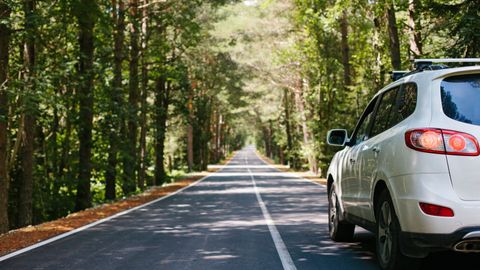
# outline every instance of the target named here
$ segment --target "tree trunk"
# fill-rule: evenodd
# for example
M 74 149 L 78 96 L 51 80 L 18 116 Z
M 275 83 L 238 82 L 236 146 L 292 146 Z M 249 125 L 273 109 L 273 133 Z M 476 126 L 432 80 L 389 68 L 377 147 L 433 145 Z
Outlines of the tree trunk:
M 134 192 L 136 188 L 136 177 L 135 170 L 138 164 L 136 152 L 137 150 L 137 133 L 138 127 L 137 123 L 138 119 L 137 112 L 138 114 L 139 78 L 138 72 L 139 56 L 139 36 L 138 5 L 138 0 L 130 0 L 129 2 L 131 26 L 130 29 L 130 52 L 129 75 L 129 102 L 128 125 L 128 158 L 131 161 L 124 165 L 124 169 L 128 183 L 128 187 L 127 188 L 129 192 Z
M 205 114 L 201 116 L 205 119 L 203 119 L 203 123 L 201 126 L 202 132 L 202 136 L 200 137 L 203 137 L 201 145 L 201 156 L 200 169 L 202 170 L 206 170 L 210 159 L 209 152 L 209 147 L 211 147 L 210 143 L 209 143 L 212 136 L 211 130 L 210 129 L 212 121 L 212 98 L 210 95 L 209 97 L 205 97 Z
M 138 178 L 138 185 L 142 190 L 145 185 L 146 171 L 147 163 L 146 165 L 147 147 L 146 143 L 147 129 L 147 108 L 148 86 L 148 69 L 147 58 L 148 36 L 148 20 L 149 16 L 148 12 L 148 8 L 143 8 L 142 12 L 141 43 L 141 73 L 142 83 L 141 104 L 140 127 L 140 152 L 139 150 L 140 158 Z M 148 0 L 143 0 L 143 6 L 148 6 Z
M 9 228 L 8 211 L 8 190 L 9 184 L 7 166 L 7 148 L 8 108 L 7 87 L 9 52 L 10 30 L 2 21 L 9 19 L 11 11 L 6 2 L 2 1 L 0 3 L 0 115 L 2 116 L 0 119 L 0 234 L 7 232 Z
M 224 119 L 222 114 L 220 112 L 218 115 L 218 119 L 216 144 L 216 155 L 217 153 L 216 162 L 217 162 L 221 160 L 223 155 L 221 146 L 222 144 L 222 132 L 224 124 Z
M 23 133 L 22 146 L 20 159 L 21 163 L 19 198 L 18 215 L 18 227 L 24 227 L 32 224 L 33 204 L 33 180 L 34 158 L 35 125 L 36 119 L 35 115 L 37 110 L 36 106 L 35 89 L 35 62 L 36 58 L 35 51 L 35 21 L 34 16 L 36 5 L 34 0 L 25 0 L 24 4 L 25 20 L 25 29 L 26 35 L 24 45 L 24 66 L 25 94 L 23 102 L 24 106 L 23 111 L 24 124 L 23 129 L 18 131 Z
M 392 0 L 387 5 L 387 11 L 388 29 L 390 45 L 390 51 L 392 67 L 396 70 L 401 70 L 401 58 L 399 38 L 397 25 L 396 21 L 395 8 Z
M 375 64 L 374 69 L 376 74 L 375 79 L 375 85 L 376 85 L 375 89 L 379 89 L 383 87 L 384 83 L 385 83 L 384 66 L 382 58 L 382 46 L 380 36 L 382 29 L 379 17 L 375 16 L 373 20 L 374 25 L 373 42 L 373 46 L 375 53 Z
M 58 135 L 60 128 L 60 118 L 58 109 L 55 105 L 53 108 L 53 120 L 51 130 L 51 136 L 49 140 L 49 144 L 52 149 L 49 154 L 51 157 L 51 161 L 52 167 L 51 172 L 46 172 L 52 174 L 54 179 L 53 178 L 52 193 L 50 194 L 58 194 L 60 187 L 59 183 L 60 177 L 57 170 L 59 163 L 60 154 L 58 150 Z M 54 99 L 56 103 L 59 102 L 59 98 L 61 90 L 60 89 L 60 83 L 57 81 L 55 89 L 55 97 Z
M 419 30 L 420 26 L 417 19 L 416 8 L 417 4 L 417 0 L 409 0 L 408 9 L 408 17 L 409 37 L 410 53 L 414 54 L 411 57 L 413 61 L 413 59 L 422 55 L 422 47 L 421 34 Z
M 118 161 L 117 152 L 118 154 L 118 136 L 114 135 L 115 131 L 109 128 L 109 141 L 108 156 L 107 161 L 108 165 L 106 169 L 105 176 L 106 185 L 105 186 L 105 200 L 114 200 L 116 197 L 116 178 L 117 176 L 116 169 Z
M 218 110 L 214 110 L 212 125 L 213 139 L 213 145 L 212 143 L 213 149 L 213 160 L 211 160 L 215 163 L 219 161 L 220 159 L 220 133 L 222 117 L 220 113 Z
M 279 160 L 280 164 L 285 165 L 285 159 L 283 147 L 278 146 L 278 150 Z
M 275 152 L 276 145 L 274 144 L 273 137 L 273 120 L 269 120 L 268 125 L 268 132 L 270 148 L 270 158 L 273 159 L 275 158 L 276 150 Z
M 167 96 L 167 92 L 166 81 L 164 76 L 160 76 L 156 81 L 155 104 L 155 109 L 156 113 L 155 118 L 156 133 L 155 160 L 155 185 L 160 185 L 164 183 L 166 176 L 164 161 L 165 136 L 166 134 L 166 124 L 168 113 L 168 108 L 169 106 Z
M 305 103 L 303 95 L 303 91 L 304 85 L 303 80 L 300 78 L 294 93 L 297 107 L 298 111 L 300 115 L 300 119 L 303 135 L 303 141 L 305 149 L 307 153 L 307 158 L 309 163 L 309 167 L 310 171 L 316 174 L 318 173 L 318 167 L 316 157 L 314 151 L 314 144 L 312 141 L 310 132 L 307 123 L 305 108 Z
M 343 73 L 344 79 L 344 86 L 347 90 L 350 85 L 351 87 L 351 75 L 350 52 L 350 48 L 348 42 L 348 15 L 346 10 L 342 11 L 342 16 L 340 20 L 341 36 L 342 59 L 343 68 L 344 74 Z
M 192 87 L 193 89 L 191 89 L 188 98 L 188 116 L 187 137 L 187 155 L 188 171 L 191 172 L 193 171 L 194 163 L 194 151 L 193 130 L 194 114 L 193 107 L 193 96 L 194 87 Z
M 94 72 L 93 68 L 94 56 L 94 35 L 93 31 L 96 19 L 97 4 L 95 0 L 79 0 L 79 3 L 75 11 L 78 22 L 79 31 L 78 35 L 79 49 L 79 67 L 78 71 L 79 85 L 78 91 L 79 107 L 78 133 L 79 139 L 79 173 L 77 185 L 77 191 L 75 209 L 77 211 L 85 209 L 91 206 L 91 193 L 90 189 L 91 167 L 92 136 L 93 120 L 93 109 L 94 100 L 93 87 Z
M 123 78 L 122 73 L 122 65 L 124 58 L 124 48 L 125 14 L 125 5 L 123 0 L 112 0 L 112 18 L 114 25 L 113 39 L 114 41 L 114 56 L 113 71 L 114 75 L 110 95 L 111 100 L 110 105 L 111 114 L 107 116 L 109 138 L 108 161 L 105 178 L 106 178 L 105 195 L 105 199 L 112 200 L 116 198 L 116 184 L 117 174 L 118 154 L 120 142 L 120 136 L 119 131 L 123 117 L 121 116 L 123 112 L 121 111 L 122 103 L 123 84 L 122 83 Z
M 292 135 L 291 129 L 290 108 L 290 103 L 289 98 L 290 96 L 287 88 L 284 88 L 284 104 L 285 122 L 287 141 L 287 156 L 290 166 L 294 166 L 293 150 Z
M 271 143 L 271 139 L 269 127 L 265 126 L 263 128 L 264 139 L 265 149 L 265 155 L 270 158 L 271 158 L 272 154 Z
M 67 167 L 70 163 L 70 156 L 69 154 L 71 147 L 70 143 L 72 136 L 71 137 L 73 127 L 72 120 L 73 116 L 75 112 L 75 106 L 73 98 L 68 100 L 71 102 L 67 102 L 66 107 L 68 111 L 65 118 L 64 137 L 61 148 L 61 153 L 58 167 L 57 171 L 59 178 L 63 178 L 65 175 L 65 171 L 68 171 Z M 65 86 L 64 94 L 67 96 L 73 96 L 73 90 L 71 87 Z

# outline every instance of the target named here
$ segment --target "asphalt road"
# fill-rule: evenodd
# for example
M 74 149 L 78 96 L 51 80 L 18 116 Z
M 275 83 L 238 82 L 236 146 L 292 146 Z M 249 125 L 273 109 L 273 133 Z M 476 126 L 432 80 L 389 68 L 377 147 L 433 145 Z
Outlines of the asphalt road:
M 357 229 L 354 243 L 334 243 L 328 239 L 326 187 L 275 170 L 257 157 L 253 148 L 246 148 L 238 153 L 224 169 L 175 195 L 46 245 L 0 262 L 0 269 L 167 269 L 291 269 L 377 269 L 374 257 L 374 240 L 372 234 L 361 229 Z M 479 269 L 479 256 L 442 253 L 426 259 L 424 269 L 443 269 L 447 264 L 464 265 L 463 269 Z

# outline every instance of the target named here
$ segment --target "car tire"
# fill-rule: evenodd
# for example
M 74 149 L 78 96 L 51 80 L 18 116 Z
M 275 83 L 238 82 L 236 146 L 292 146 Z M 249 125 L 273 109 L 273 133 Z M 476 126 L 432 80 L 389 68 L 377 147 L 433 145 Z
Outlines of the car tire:
M 343 220 L 340 220 L 339 216 L 340 212 L 339 204 L 334 185 L 332 184 L 328 194 L 329 194 L 328 199 L 329 205 L 328 203 L 329 223 L 328 221 L 329 227 L 329 231 L 330 237 L 333 241 L 340 242 L 352 242 L 355 228 L 355 225 Z
M 400 249 L 400 225 L 394 209 L 392 200 L 388 192 L 386 190 L 381 193 L 375 208 L 376 224 L 377 227 L 376 232 L 376 251 L 377 259 L 381 269 L 388 270 L 407 269 L 411 270 L 416 269 L 419 267 L 420 260 L 416 258 L 412 258 L 404 255 Z

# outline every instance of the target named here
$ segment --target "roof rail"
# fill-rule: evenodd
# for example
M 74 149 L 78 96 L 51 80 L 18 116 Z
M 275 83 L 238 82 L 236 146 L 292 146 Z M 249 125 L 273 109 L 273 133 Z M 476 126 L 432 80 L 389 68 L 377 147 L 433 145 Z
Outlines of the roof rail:
M 437 70 L 449 68 L 449 66 L 443 64 L 446 63 L 480 63 L 480 58 L 440 58 L 438 59 L 417 59 L 413 60 L 415 68 L 413 71 L 394 71 L 390 72 L 392 80 L 395 81 L 405 76 L 424 71 L 431 70 Z
M 436 63 L 480 63 L 480 58 L 445 58 L 443 59 L 415 59 L 414 62 L 415 67 L 415 71 L 434 70 L 449 68 L 447 65 L 439 64 L 433 64 Z
M 440 59 L 442 58 L 438 59 L 416 59 L 415 58 L 414 63 L 423 63 L 427 62 L 432 63 L 480 63 L 480 58 L 448 58 Z

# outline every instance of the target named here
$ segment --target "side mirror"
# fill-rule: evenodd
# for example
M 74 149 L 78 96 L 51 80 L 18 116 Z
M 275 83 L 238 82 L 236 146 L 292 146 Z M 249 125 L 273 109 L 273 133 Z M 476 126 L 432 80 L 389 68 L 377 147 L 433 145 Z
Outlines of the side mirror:
M 329 131 L 328 130 L 327 138 L 327 142 L 329 145 L 336 146 L 345 146 L 348 141 L 348 134 L 347 130 L 343 129 L 333 129 Z

